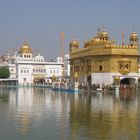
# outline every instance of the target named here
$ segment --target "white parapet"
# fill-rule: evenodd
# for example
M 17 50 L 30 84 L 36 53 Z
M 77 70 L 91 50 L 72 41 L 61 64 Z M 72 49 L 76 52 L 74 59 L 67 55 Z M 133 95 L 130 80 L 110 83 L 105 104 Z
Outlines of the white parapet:
M 115 75 L 116 76 L 119 76 L 120 78 L 120 80 L 126 78 L 134 78 L 136 83 L 137 83 L 138 79 L 138 73 L 130 73 L 127 75 L 123 75 L 119 73 L 92 73 L 91 78 L 91 84 L 100 84 L 98 85 L 104 84 L 108 85 L 113 84 L 114 80 Z

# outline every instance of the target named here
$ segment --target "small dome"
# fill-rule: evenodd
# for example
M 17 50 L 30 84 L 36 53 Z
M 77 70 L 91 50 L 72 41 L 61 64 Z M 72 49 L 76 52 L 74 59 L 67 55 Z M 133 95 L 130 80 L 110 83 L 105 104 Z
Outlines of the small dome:
M 20 52 L 21 53 L 32 53 L 32 51 L 28 44 L 29 43 L 24 43 L 20 49 L 19 53 Z
M 107 31 L 105 30 L 101 30 L 103 31 L 99 31 L 95 37 L 92 39 L 98 41 L 98 39 L 101 40 L 109 40 L 109 36 Z
M 104 30 L 100 33 L 100 37 L 104 39 L 108 39 L 109 38 L 108 34 L 106 30 Z
M 77 47 L 78 47 L 80 43 L 74 38 L 70 43 L 70 47 L 74 46 Z
M 130 41 L 138 41 L 138 36 L 136 32 L 132 32 L 132 34 L 130 36 Z

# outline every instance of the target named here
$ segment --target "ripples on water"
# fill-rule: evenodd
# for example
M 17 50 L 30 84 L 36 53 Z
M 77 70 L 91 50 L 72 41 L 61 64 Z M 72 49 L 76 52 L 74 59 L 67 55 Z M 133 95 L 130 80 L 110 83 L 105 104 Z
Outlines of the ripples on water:
M 27 139 L 42 140 L 46 139 L 49 140 L 135 140 L 139 139 L 139 130 L 140 132 L 139 123 L 140 108 L 139 99 L 139 93 L 134 92 L 121 92 L 120 94 L 110 93 L 103 94 L 87 93 L 81 93 L 77 94 L 71 93 L 63 93 L 51 91 L 50 89 L 36 88 L 22 88 L 14 89 L 6 88 L 8 89 L 1 88 L 0 91 L 0 140 L 13 140 L 18 139 L 22 140 Z

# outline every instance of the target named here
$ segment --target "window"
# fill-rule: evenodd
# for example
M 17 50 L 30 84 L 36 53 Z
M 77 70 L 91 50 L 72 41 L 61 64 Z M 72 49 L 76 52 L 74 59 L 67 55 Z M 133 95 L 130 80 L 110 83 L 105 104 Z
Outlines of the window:
M 128 64 L 125 64 L 125 69 L 128 69 Z
M 80 70 L 80 66 L 74 66 L 74 72 L 79 72 Z
M 123 64 L 120 64 L 120 69 L 124 68 L 123 67 Z
M 99 67 L 99 71 L 103 71 L 103 69 L 101 65 Z
M 126 61 L 125 63 L 123 62 L 119 64 L 120 71 L 121 70 L 128 70 L 131 66 L 129 62 L 127 63 Z

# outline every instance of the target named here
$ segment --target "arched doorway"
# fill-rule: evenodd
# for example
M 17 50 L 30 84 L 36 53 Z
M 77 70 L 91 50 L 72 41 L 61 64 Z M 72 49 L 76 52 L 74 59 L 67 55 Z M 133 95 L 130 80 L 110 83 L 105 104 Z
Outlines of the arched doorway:
M 35 78 L 34 80 L 34 84 L 45 84 L 45 79 L 43 78 Z
M 122 80 L 121 78 L 120 84 L 123 85 L 134 85 L 136 80 L 135 78 L 123 78 Z

